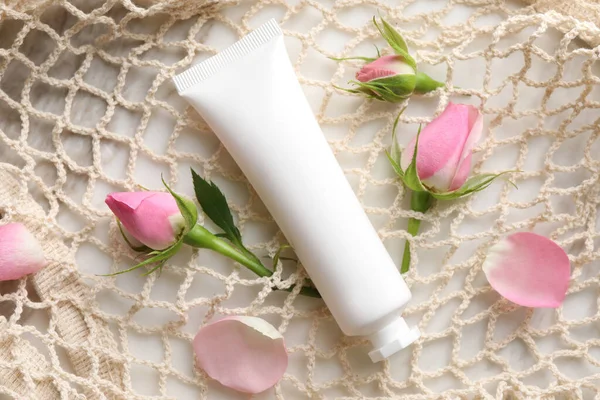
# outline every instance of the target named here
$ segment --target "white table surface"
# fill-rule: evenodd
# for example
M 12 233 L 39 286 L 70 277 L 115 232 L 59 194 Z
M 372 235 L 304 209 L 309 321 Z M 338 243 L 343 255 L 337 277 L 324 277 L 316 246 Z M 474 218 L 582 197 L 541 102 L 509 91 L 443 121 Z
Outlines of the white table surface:
M 357 188 L 360 181 L 352 169 L 364 167 L 370 155 L 361 152 L 361 145 L 369 143 L 387 122 L 376 120 L 362 125 L 350 139 L 354 153 L 337 151 L 336 145 L 340 138 L 349 139 L 344 125 L 323 124 L 323 129 L 351 183 Z M 337 360 L 319 357 L 315 362 L 314 373 L 310 378 L 319 395 L 329 398 L 353 395 L 341 382 L 345 373 Z M 377 228 L 385 225 L 389 216 L 378 214 L 377 207 L 389 207 L 398 193 L 397 185 L 387 184 L 368 188 L 362 200 L 368 207 L 369 215 Z M 451 360 L 452 334 L 426 344 L 418 364 L 424 370 L 442 370 Z M 77 254 L 78 267 L 93 285 L 95 274 L 110 272 L 111 260 L 94 246 L 83 244 Z M 311 49 L 299 72 L 302 77 L 328 82 L 336 71 L 336 63 Z M 144 137 L 144 144 L 158 155 L 164 153 L 167 135 L 173 123 L 169 116 L 156 112 Z M 204 155 L 213 154 L 220 145 L 212 133 L 187 132 L 175 144 L 176 149 Z M 129 351 L 137 358 L 160 361 L 165 352 L 157 337 L 131 334 L 129 338 Z M 202 41 L 216 50 L 222 49 L 238 38 L 231 28 L 218 21 L 210 21 L 201 29 Z M 139 183 L 150 188 L 160 188 L 160 173 L 169 173 L 167 165 L 139 155 L 135 178 Z M 467 360 L 480 350 L 487 321 L 483 319 L 462 330 L 460 357 Z M 597 293 L 590 290 L 568 298 L 564 308 L 564 315 L 578 317 L 595 314 Z M 183 275 L 166 269 L 153 286 L 151 299 L 173 301 Z M 110 145 L 101 147 L 104 171 L 111 176 L 122 176 L 128 157 L 126 149 Z M 441 332 L 449 327 L 460 300 L 456 298 L 439 308 L 433 304 L 434 316 L 423 328 L 426 333 Z M 453 79 L 455 85 L 465 88 L 481 88 L 483 81 L 483 67 L 474 63 L 462 65 L 458 63 Z M 499 352 L 516 371 L 530 367 L 534 361 L 520 340 L 515 340 Z M 366 377 L 381 369 L 381 364 L 372 364 L 368 359 L 365 346 L 357 346 L 347 354 L 353 374 Z M 185 300 L 224 293 L 224 283 L 207 275 L 194 280 Z M 440 260 L 447 250 L 441 246 L 419 252 L 419 275 L 430 275 L 444 268 Z M 512 333 L 528 314 L 526 309 L 507 306 L 510 310 L 497 323 L 495 334 L 500 339 Z M 100 306 L 106 312 L 123 316 L 133 302 L 106 290 L 96 297 Z M 322 321 L 316 342 L 322 351 L 329 353 L 342 334 L 331 318 Z M 173 365 L 188 376 L 194 373 L 189 345 L 182 341 L 172 340 Z M 534 170 L 542 165 L 549 143 L 542 137 L 530 139 L 529 153 L 522 170 Z M 575 137 L 563 146 L 553 160 L 560 165 L 573 165 L 579 161 L 584 138 Z M 515 149 L 507 145 L 505 150 L 497 152 L 483 164 L 482 170 L 495 171 L 513 167 L 517 156 Z M 155 394 L 156 384 L 152 370 L 140 366 L 132 371 L 133 388 L 141 394 Z M 543 180 L 534 177 L 517 181 L 519 189 L 510 191 L 509 199 L 525 203 L 534 198 Z M 298 319 L 285 328 L 286 343 L 292 348 L 306 343 L 310 320 Z M 277 228 L 271 221 L 244 226 L 244 238 L 250 244 L 270 239 Z M 337 17 L 349 26 L 363 26 L 377 10 L 373 6 L 366 5 L 350 9 Z M 320 16 L 311 7 L 282 26 L 294 32 L 306 32 L 320 21 Z M 458 228 L 465 235 L 491 229 L 498 213 L 490 212 L 478 218 L 465 221 Z M 484 193 L 475 195 L 470 206 L 484 211 L 497 203 L 503 183 L 495 183 Z M 342 51 L 349 36 L 337 30 L 326 30 L 319 37 L 319 45 L 328 50 Z M 365 101 L 357 97 L 342 97 L 333 102 L 337 107 L 326 112 L 328 117 L 343 116 L 356 111 Z M 497 137 L 510 137 L 529 128 L 532 120 L 525 117 L 492 127 Z M 437 106 L 436 98 L 413 98 L 406 115 L 429 118 Z M 89 142 L 74 136 L 65 142 L 66 151 L 82 164 L 90 158 Z M 248 194 L 245 186 L 215 177 L 233 204 L 245 204 Z M 217 255 L 202 250 L 196 261 L 223 273 L 232 272 L 232 263 Z M 291 354 L 288 372 L 303 383 L 309 378 L 306 357 L 299 351 Z M 173 380 L 168 380 L 168 395 L 181 400 L 200 398 L 200 390 Z M 240 287 L 221 307 L 245 309 L 254 298 L 256 290 Z M 256 12 L 248 21 L 253 28 L 273 17 L 280 20 L 285 15 L 285 6 L 272 5 Z M 134 317 L 140 324 L 154 326 L 173 319 L 170 311 L 144 310 Z M 411 356 L 411 350 L 395 354 L 389 361 L 390 374 L 401 382 L 407 375 L 405 366 Z M 208 310 L 205 305 L 189 309 L 187 324 L 181 329 L 190 334 L 196 333 Z M 109 126 L 112 131 L 128 135 L 138 122 L 127 112 L 116 116 Z M 498 300 L 497 294 L 491 293 L 474 300 L 461 318 L 466 319 L 474 316 Z M 496 375 L 500 368 L 491 362 L 481 362 L 463 371 L 472 379 Z M 596 367 L 579 362 L 564 362 L 558 367 L 570 376 L 583 376 L 599 371 Z M 127 291 L 138 294 L 146 280 L 134 273 L 117 277 L 117 285 Z M 436 392 L 460 387 L 460 382 L 449 374 L 443 374 L 438 378 L 427 381 L 426 386 Z M 126 95 L 133 101 L 147 90 L 152 75 L 140 75 L 128 85 Z M 74 119 L 85 123 L 102 115 L 103 109 L 95 110 L 96 104 L 88 102 L 75 109 Z M 508 57 L 495 66 L 491 84 L 498 85 L 515 67 L 517 61 Z M 178 165 L 178 181 L 174 189 L 192 195 L 191 184 L 186 171 L 190 165 L 183 162 Z M 435 285 L 417 284 L 412 289 L 414 296 L 411 306 L 427 302 Z M 252 1 L 223 10 L 223 15 L 234 22 L 240 21 L 252 6 Z M 211 382 L 209 386 L 209 399 L 246 398 Z M 479 242 L 465 242 L 448 263 L 458 264 L 468 259 Z M 509 221 L 524 220 L 540 212 L 538 206 L 528 205 L 522 209 L 510 210 Z M 403 239 L 393 238 L 384 243 L 398 266 L 402 257 Z M 550 310 L 534 310 L 530 321 L 531 326 L 542 327 L 554 318 Z M 463 21 L 473 12 L 472 7 L 457 7 L 444 21 L 449 25 Z M 449 294 L 460 289 L 468 270 L 463 269 L 455 273 L 442 293 Z M 114 78 L 113 71 L 99 65 L 93 68 L 92 80 L 101 84 Z M 299 310 L 318 310 L 324 307 L 320 300 L 299 298 L 292 305 Z M 524 108 L 540 100 L 539 91 L 525 88 L 518 99 Z M 371 174 L 381 180 L 394 178 L 386 162 L 378 160 Z M 418 15 L 438 6 L 435 1 L 418 1 L 405 11 Z M 305 92 L 315 111 L 319 110 L 324 93 L 310 86 Z M 81 224 L 74 215 L 59 215 L 59 221 L 64 227 L 76 230 Z M 531 385 L 548 386 L 552 375 L 539 373 L 527 378 Z M 105 194 L 114 189 L 97 182 L 94 202 L 101 208 Z M 159 95 L 181 108 L 185 107 L 172 86 Z M 287 37 L 286 42 L 291 59 L 295 61 L 300 49 L 297 39 Z M 555 212 L 572 212 L 573 204 L 567 199 L 556 199 Z M 551 350 L 562 345 L 557 338 L 550 337 L 540 341 L 539 348 Z M 368 383 L 355 388 L 366 396 L 380 395 L 375 384 Z M 488 102 L 488 107 L 501 106 L 511 97 L 504 91 Z M 433 76 L 445 74 L 445 67 L 422 64 L 421 68 Z M 550 46 L 561 37 L 557 31 L 544 36 L 539 46 Z M 413 134 L 415 126 L 401 127 L 400 141 L 405 144 Z M 282 391 L 287 399 L 303 398 L 291 386 L 283 384 Z M 170 264 L 188 263 L 192 252 L 184 250 Z M 557 186 L 566 187 L 582 176 L 558 177 Z M 581 328 L 579 336 L 597 336 L 598 325 Z M 479 105 L 478 98 L 453 96 L 452 100 Z M 410 324 L 418 324 L 423 316 L 423 311 L 407 315 Z M 557 227 L 541 225 L 533 228 L 536 233 L 547 234 Z M 265 319 L 280 328 L 282 319 L 274 315 L 264 315 Z M 497 24 L 502 16 L 485 16 L 480 23 Z M 344 75 L 337 83 L 343 84 L 355 69 L 346 64 Z M 442 220 L 440 238 L 448 231 L 452 218 Z M 281 305 L 285 295 L 274 294 L 266 301 Z M 591 123 L 596 117 L 591 113 L 582 116 L 577 123 Z M 534 61 L 532 70 L 544 75 L 545 66 Z M 84 190 L 85 184 L 74 181 L 73 193 Z M 321 388 L 320 383 L 341 380 L 330 388 Z M 266 399 L 275 396 L 271 390 L 256 397 Z M 495 393 L 496 382 L 485 386 L 491 395 Z M 554 95 L 550 100 L 556 107 L 563 100 Z M 374 105 L 373 109 L 389 110 L 391 105 Z M 526 31 L 514 36 L 522 40 L 528 36 Z M 239 269 L 240 276 L 252 277 L 247 271 Z M 491 116 L 486 114 L 485 126 L 489 129 Z M 487 285 L 484 276 L 479 276 L 479 285 Z M 382 137 L 389 144 L 389 132 Z M 107 234 L 97 229 L 99 238 Z M 558 119 L 547 124 L 559 124 Z

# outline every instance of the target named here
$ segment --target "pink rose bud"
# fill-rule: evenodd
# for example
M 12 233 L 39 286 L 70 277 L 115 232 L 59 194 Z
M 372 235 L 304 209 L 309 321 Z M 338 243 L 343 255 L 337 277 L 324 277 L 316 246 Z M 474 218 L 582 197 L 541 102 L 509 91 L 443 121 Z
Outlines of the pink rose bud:
M 457 190 L 466 182 L 470 174 L 471 168 L 472 149 L 481 136 L 483 125 L 481 114 L 474 106 L 468 105 L 449 103 L 444 112 L 425 127 L 420 133 L 416 163 L 418 176 L 426 187 L 435 192 L 442 193 Z M 416 138 L 402 151 L 401 162 L 402 169 L 406 170 L 411 162 L 414 151 Z
M 356 81 L 350 81 L 357 87 L 352 89 L 337 88 L 350 93 L 361 94 L 369 98 L 395 103 L 401 102 L 416 92 L 423 94 L 433 91 L 440 87 L 444 87 L 445 83 L 435 80 L 425 73 L 418 70 L 416 62 L 409 52 L 407 44 L 401 34 L 394 29 L 388 22 L 381 18 L 379 23 L 374 16 L 373 21 L 375 26 L 394 52 L 394 55 L 381 56 L 378 49 L 377 58 L 365 57 L 333 58 L 338 61 L 357 59 L 368 61 L 356 75 Z
M 363 66 L 356 74 L 356 79 L 361 82 L 368 82 L 376 79 L 398 75 L 415 75 L 415 69 L 410 65 L 405 62 L 403 57 L 399 55 L 390 55 L 386 56 L 383 56 L 370 63 Z
M 47 264 L 42 248 L 37 240 L 27 229 L 23 224 L 17 223 L 11 223 L 6 225 L 0 226 L 0 281 L 13 280 L 21 278 L 26 275 L 37 272 Z
M 380 57 L 373 61 L 363 66 L 356 74 L 357 81 L 353 82 L 360 88 L 350 92 L 360 92 L 370 97 L 389 102 L 400 102 L 412 95 L 416 88 L 417 79 L 416 74 L 415 63 L 408 63 L 406 57 L 402 55 L 390 55 Z
M 140 242 L 154 250 L 162 250 L 168 248 L 178 240 L 180 235 L 185 228 L 185 221 L 173 196 L 169 193 L 145 191 L 143 192 L 122 192 L 109 194 L 105 201 L 108 206 L 118 219 L 128 233 Z

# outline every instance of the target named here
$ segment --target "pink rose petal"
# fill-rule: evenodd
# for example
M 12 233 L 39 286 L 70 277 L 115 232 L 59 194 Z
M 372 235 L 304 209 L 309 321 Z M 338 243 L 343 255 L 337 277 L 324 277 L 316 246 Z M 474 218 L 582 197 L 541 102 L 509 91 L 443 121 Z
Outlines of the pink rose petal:
M 288 362 L 288 357 L 282 336 L 273 326 L 260 318 L 241 316 L 223 318 L 200 329 L 193 341 L 193 346 L 198 366 L 204 370 L 211 378 L 230 388 L 247 393 L 259 393 L 275 385 L 281 378 L 285 372 Z
M 454 191 L 460 189 L 468 179 L 471 172 L 472 153 L 469 153 L 459 164 L 454 176 L 451 184 L 448 191 Z
M 555 308 L 560 306 L 565 298 L 569 283 L 570 275 L 570 263 L 567 255 L 563 249 L 550 239 L 533 233 L 521 232 L 510 235 L 492 247 L 483 265 L 483 269 L 491 286 L 503 296 L 514 303 L 528 307 L 546 307 Z
M 26 275 L 34 273 L 47 265 L 43 250 L 40 244 L 30 231 L 22 223 L 10 223 L 5 225 L 0 226 L 0 281 L 20 279 Z
M 390 55 L 386 56 L 383 56 L 374 61 L 363 66 L 356 74 L 356 79 L 361 82 L 368 82 L 372 80 L 397 75 L 414 75 L 415 71 L 411 66 L 407 64 L 401 56 L 397 55 Z

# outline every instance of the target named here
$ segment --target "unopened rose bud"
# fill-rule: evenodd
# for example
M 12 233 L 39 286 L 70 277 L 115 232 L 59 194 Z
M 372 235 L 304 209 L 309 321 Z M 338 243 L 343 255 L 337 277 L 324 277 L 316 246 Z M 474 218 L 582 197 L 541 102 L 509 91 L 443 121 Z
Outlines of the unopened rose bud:
M 461 188 L 470 176 L 472 152 L 474 146 L 481 136 L 483 127 L 481 113 L 473 106 L 469 105 L 449 103 L 444 112 L 425 127 L 420 134 L 419 138 L 417 158 L 417 170 L 419 178 L 425 186 L 433 191 L 440 193 L 455 191 Z M 402 169 L 406 170 L 411 162 L 415 148 L 416 138 L 409 143 L 402 153 L 401 162 Z
M 380 57 L 374 61 L 363 66 L 356 74 L 356 79 L 362 84 L 359 84 L 360 88 L 371 94 L 375 97 L 381 97 L 383 100 L 391 102 L 398 102 L 410 96 L 414 92 L 416 83 L 415 70 L 412 66 L 405 62 L 404 57 L 397 55 L 390 55 Z
M 122 192 L 109 194 L 106 199 L 106 203 L 128 233 L 140 242 L 154 250 L 162 250 L 169 247 L 179 240 L 181 234 L 185 228 L 185 221 L 173 196 L 169 193 L 146 191 L 142 192 Z
M 444 83 L 435 80 L 424 73 L 418 71 L 416 62 L 409 53 L 407 45 L 402 36 L 388 23 L 382 19 L 378 23 L 374 17 L 373 23 L 396 54 L 383 56 L 378 51 L 377 58 L 362 57 L 334 58 L 334 60 L 340 61 L 352 59 L 359 59 L 369 62 L 356 73 L 356 81 L 350 81 L 357 87 L 351 89 L 337 88 L 352 93 L 362 94 L 370 98 L 394 103 L 401 102 L 415 93 L 427 93 L 444 86 Z

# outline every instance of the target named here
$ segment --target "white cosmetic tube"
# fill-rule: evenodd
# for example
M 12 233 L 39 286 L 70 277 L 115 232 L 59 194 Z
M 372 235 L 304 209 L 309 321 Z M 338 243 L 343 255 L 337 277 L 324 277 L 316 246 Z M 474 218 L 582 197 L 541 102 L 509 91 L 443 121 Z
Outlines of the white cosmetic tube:
M 350 336 L 367 336 L 374 348 L 369 354 L 373 362 L 381 361 L 419 338 L 418 328 L 410 329 L 400 315 L 402 307 L 411 299 L 411 293 L 370 222 L 331 150 L 305 98 L 286 51 L 281 30 L 275 21 L 271 20 L 220 53 L 176 76 L 174 81 L 178 91 L 200 114 L 223 143 L 255 189 L 295 251 L 343 332 Z

